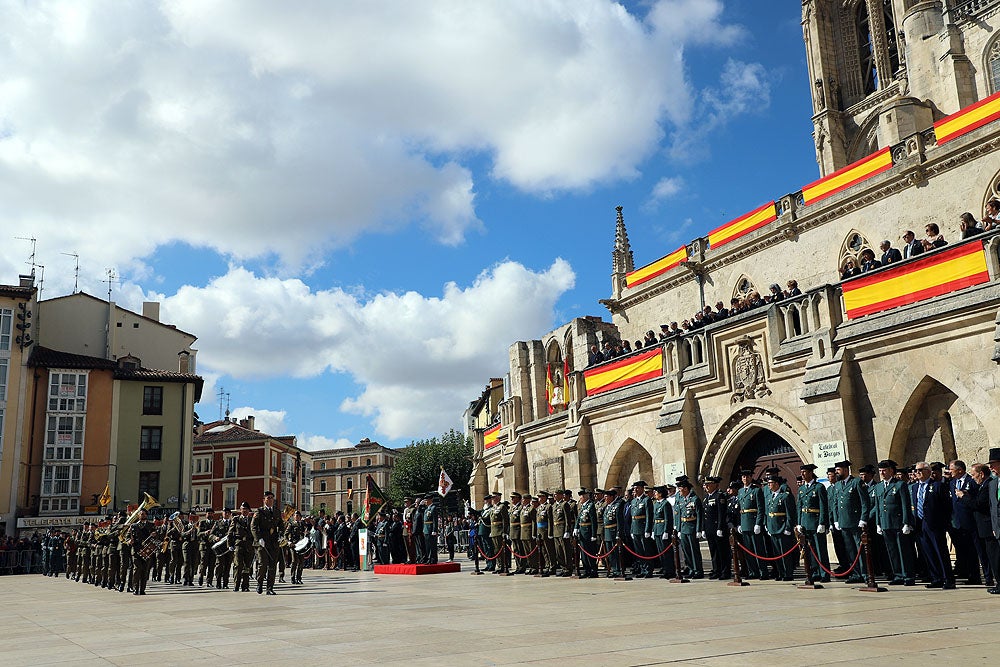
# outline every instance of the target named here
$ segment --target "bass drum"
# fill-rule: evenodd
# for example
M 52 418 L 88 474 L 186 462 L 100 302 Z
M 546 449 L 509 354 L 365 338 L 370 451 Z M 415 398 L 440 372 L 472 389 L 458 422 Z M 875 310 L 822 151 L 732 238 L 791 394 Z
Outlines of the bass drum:
M 221 556 L 229 551 L 228 538 L 229 537 L 225 537 L 212 544 L 212 550 L 217 556 Z
M 304 537 L 295 543 L 294 548 L 297 553 L 302 554 L 306 552 L 309 548 L 311 543 L 309 537 Z

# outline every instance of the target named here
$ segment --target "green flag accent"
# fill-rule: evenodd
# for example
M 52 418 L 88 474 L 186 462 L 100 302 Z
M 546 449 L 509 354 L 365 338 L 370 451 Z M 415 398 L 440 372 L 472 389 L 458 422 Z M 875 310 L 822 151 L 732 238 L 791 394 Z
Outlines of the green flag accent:
M 389 501 L 383 492 L 374 481 L 370 474 L 366 476 L 366 497 L 364 503 L 364 509 L 361 518 L 362 523 L 367 526 L 371 519 L 376 516 L 381 509 L 389 505 Z

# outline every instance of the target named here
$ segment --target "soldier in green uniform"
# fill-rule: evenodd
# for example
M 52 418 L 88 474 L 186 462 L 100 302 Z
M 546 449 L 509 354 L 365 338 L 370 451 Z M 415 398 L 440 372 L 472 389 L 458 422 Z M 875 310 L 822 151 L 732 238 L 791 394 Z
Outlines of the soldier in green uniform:
M 302 513 L 297 509 L 293 514 L 291 520 L 287 523 L 284 535 L 290 546 L 290 552 L 291 560 L 290 564 L 291 584 L 302 584 L 302 575 L 304 566 L 303 557 L 295 548 L 296 543 L 305 538 L 305 526 L 302 519 Z
M 580 554 L 582 561 L 583 569 L 580 578 L 594 578 L 598 576 L 596 556 L 599 550 L 598 526 L 596 505 L 589 490 L 585 488 L 578 492 L 580 499 L 573 535 L 576 539 L 580 549 Z
M 549 502 L 549 495 L 548 491 L 543 490 L 538 492 L 539 503 L 535 510 L 536 522 L 536 528 L 535 533 L 539 548 L 539 569 L 541 576 L 548 576 L 556 573 L 557 564 L 555 547 L 551 536 L 552 506 Z
M 861 548 L 861 534 L 868 524 L 866 520 L 870 513 L 870 495 L 860 479 L 851 475 L 851 462 L 846 460 L 837 463 L 835 469 L 838 479 L 834 486 L 835 492 L 831 506 L 832 521 L 835 527 L 843 536 L 846 555 L 850 560 L 841 563 L 841 567 L 848 567 Z M 845 583 L 863 583 L 867 574 L 865 560 L 862 556 L 858 562 L 858 568 L 848 576 Z
M 283 527 L 281 516 L 274 507 L 274 495 L 270 490 L 264 492 L 263 505 L 255 511 L 251 520 L 251 532 L 256 545 L 256 553 L 258 566 L 257 579 L 257 593 L 261 594 L 266 590 L 267 595 L 275 595 L 274 587 L 279 550 L 278 543 Z
M 538 553 L 535 549 L 535 530 L 536 504 L 529 494 L 523 494 L 519 517 L 519 548 L 521 555 L 528 555 L 520 561 L 520 572 L 524 574 L 537 574 L 538 568 Z
M 494 553 L 491 532 L 491 515 L 494 509 L 493 504 L 493 497 L 490 493 L 484 497 L 483 504 L 483 508 L 479 515 L 477 527 L 477 545 L 483 556 L 487 559 L 484 569 L 486 571 L 495 571 L 496 567 L 496 562 L 493 558 Z
M 493 545 L 494 555 L 500 555 L 495 559 L 496 565 L 495 574 L 505 574 L 509 572 L 509 555 L 506 551 L 506 540 L 509 535 L 510 521 L 508 505 L 502 501 L 502 495 L 498 491 L 494 495 L 494 506 L 490 514 L 490 534 Z
M 884 537 L 893 575 L 890 585 L 915 586 L 915 557 L 912 537 L 913 513 L 910 493 L 906 482 L 895 479 L 898 466 L 894 460 L 882 460 L 878 465 L 881 481 L 875 484 L 873 492 L 873 504 L 869 513 L 870 520 L 876 524 L 876 532 Z
M 149 572 L 149 561 L 141 555 L 141 550 L 148 537 L 153 534 L 153 527 L 148 521 L 148 512 L 144 508 L 139 511 L 138 520 L 130 526 L 128 531 L 127 542 L 128 547 L 131 551 L 131 560 L 133 564 L 133 572 L 131 586 L 133 595 L 145 595 Z
M 840 525 L 836 520 L 835 515 L 840 489 L 836 483 L 839 478 L 836 467 L 829 467 L 826 472 L 830 485 L 828 489 L 828 505 L 830 509 L 831 523 L 828 527 L 832 539 L 834 551 L 838 564 L 834 572 L 839 575 L 850 565 L 845 544 L 846 540 Z
M 432 564 L 438 563 L 438 548 L 437 544 L 438 518 L 438 508 L 435 502 L 437 496 L 436 492 L 430 492 L 425 495 L 425 507 L 423 521 L 423 531 L 425 558 L 425 563 Z M 509 563 L 507 567 L 509 571 Z
M 167 535 L 170 526 L 161 520 L 160 525 L 155 526 L 155 533 L 158 539 L 161 543 L 161 549 L 157 552 L 155 568 L 151 577 L 153 581 L 165 581 L 170 584 L 171 571 L 170 570 L 170 562 L 169 539 Z
M 76 582 L 82 579 L 84 583 L 88 583 L 90 578 L 90 572 L 92 541 L 93 538 L 92 525 L 89 521 L 84 524 L 83 530 L 78 541 L 78 569 L 74 579 Z
M 254 540 L 251 530 L 251 512 L 249 503 L 245 501 L 241 505 L 241 512 L 239 516 L 233 518 L 228 535 L 229 540 L 234 556 L 234 591 L 248 591 Z
M 119 539 L 114 547 L 118 550 L 119 558 L 119 575 L 117 588 L 119 592 L 132 592 L 133 571 L 134 567 L 132 550 L 127 541 L 127 527 L 122 527 L 119 532 Z
M 703 536 L 704 512 L 701 500 L 692 490 L 693 486 L 689 480 L 685 478 L 677 480 L 677 495 L 674 506 L 675 528 L 678 532 L 679 540 L 688 573 L 692 579 L 704 579 L 703 563 L 699 541 Z
M 662 578 L 672 578 L 676 576 L 673 557 L 671 553 L 665 551 L 671 540 L 673 524 L 673 506 L 667 498 L 667 490 L 665 486 L 654 487 L 654 497 L 652 505 L 652 532 L 656 553 L 660 555 L 659 562 L 660 568 L 659 573 Z
M 647 485 L 645 481 L 640 480 L 633 483 L 633 497 L 630 502 L 630 515 L 631 519 L 629 529 L 634 551 L 640 556 L 645 557 L 656 555 L 652 552 L 653 520 L 652 500 L 645 493 Z M 642 578 L 652 578 L 653 561 L 644 558 L 638 558 L 635 566 L 636 576 Z
M 214 575 L 216 589 L 228 589 L 234 554 L 231 543 L 227 550 L 216 556 L 216 561 Z M 223 508 L 223 517 L 214 523 L 211 536 L 211 541 L 213 546 L 222 539 L 228 537 L 233 521 L 231 508 Z
M 740 521 L 737 527 L 743 546 L 751 552 L 763 556 L 767 554 L 763 532 L 765 513 L 764 495 L 762 491 L 753 481 L 753 472 L 749 470 L 741 470 L 742 487 L 737 494 L 740 513 Z M 745 559 L 747 578 L 765 580 L 769 578 L 766 564 L 748 553 Z
M 514 574 L 522 574 L 525 569 L 525 565 L 523 557 L 525 553 L 521 549 L 521 527 L 522 495 L 515 491 L 511 493 L 511 503 L 509 511 L 510 529 L 510 547 L 512 558 L 512 564 L 514 568 Z
M 570 532 L 572 528 L 572 522 L 571 512 L 566 501 L 565 490 L 557 489 L 555 493 L 555 501 L 552 505 L 552 510 L 550 526 L 550 536 L 554 543 L 557 567 L 553 573 L 557 576 L 567 577 L 572 575 L 572 569 L 569 563 Z
M 608 578 L 621 577 L 622 573 L 620 557 L 617 547 L 617 541 L 620 537 L 621 523 L 621 506 L 623 501 L 617 497 L 617 489 L 613 488 L 605 491 L 605 495 L 608 499 L 603 510 L 603 532 L 604 550 L 607 555 Z
M 413 525 L 413 516 L 415 509 L 413 505 L 414 501 L 412 497 L 407 496 L 403 498 L 404 505 L 402 513 L 402 534 L 407 556 L 407 563 L 412 564 L 416 562 L 416 552 L 414 544 Z
M 206 576 L 211 587 L 215 567 L 216 555 L 212 549 L 213 539 L 213 531 L 215 523 L 211 518 L 212 509 L 208 509 L 204 518 L 198 522 L 197 527 L 198 561 L 199 565 L 198 574 L 198 585 L 203 587 Z
M 168 570 L 166 583 L 171 583 L 175 585 L 182 585 L 184 534 L 184 528 L 182 524 L 179 528 L 176 521 L 168 521 L 167 536 L 169 546 L 170 558 L 167 570 Z
M 731 565 L 732 561 L 729 543 L 729 526 L 728 499 L 720 490 L 721 478 L 716 476 L 705 477 L 704 484 L 705 496 L 703 500 L 703 505 L 705 512 L 705 520 L 703 526 L 704 535 L 709 547 L 712 566 L 708 579 L 729 579 L 731 575 Z
M 826 536 L 827 528 L 830 524 L 830 509 L 828 503 L 827 488 L 819 482 L 815 474 L 816 464 L 802 464 L 800 468 L 803 481 L 798 493 L 798 515 L 796 528 L 805 536 L 812 548 L 819 557 L 819 561 L 807 550 L 812 579 L 827 582 L 831 579 L 827 571 L 830 567 Z
M 183 586 L 193 586 L 198 567 L 199 546 L 198 517 L 197 513 L 191 512 L 182 532 Z
M 772 544 L 772 548 L 775 557 L 785 554 L 795 543 L 793 532 L 796 516 L 795 500 L 790 491 L 782 485 L 784 481 L 779 475 L 771 474 L 766 479 L 770 492 L 767 504 L 765 527 Z M 797 554 L 793 552 L 776 561 L 778 575 L 782 581 L 792 581 Z

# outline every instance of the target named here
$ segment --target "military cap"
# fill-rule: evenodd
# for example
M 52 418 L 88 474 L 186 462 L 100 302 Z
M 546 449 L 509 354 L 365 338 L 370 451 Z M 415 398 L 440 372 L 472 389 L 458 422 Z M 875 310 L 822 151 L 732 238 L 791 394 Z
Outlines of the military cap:
M 204 511 L 207 513 L 211 513 L 217 511 L 212 508 L 208 508 Z
M 264 492 L 263 496 L 266 497 L 274 497 L 274 493 L 272 491 L 268 490 Z
M 492 497 L 495 497 L 502 498 L 502 493 L 498 491 L 497 491 L 492 494 Z M 424 496 L 425 498 L 427 497 L 425 496 Z
M 811 464 L 804 464 L 800 466 L 800 470 L 816 471 L 815 470 L 819 467 L 814 464 L 809 463 Z
M 827 473 L 832 473 L 836 471 L 836 467 L 830 466 L 832 467 L 828 467 L 826 470 Z
M 548 491 L 544 490 L 541 490 L 536 493 L 539 497 L 543 496 L 547 497 L 550 495 Z
M 778 475 L 771 474 L 765 477 L 765 481 L 768 483 L 782 483 L 784 480 Z
M 802 476 L 800 475 L 795 477 L 797 483 L 798 482 L 802 482 L 804 481 Z
M 226 507 L 224 507 L 222 511 L 225 513 L 232 513 L 232 508 Z
M 944 463 L 936 461 L 930 464 L 930 468 L 933 470 L 942 470 L 944 467 Z
M 522 496 L 523 495 L 515 491 L 510 494 L 512 498 L 513 497 L 521 498 Z
M 646 487 L 647 483 L 646 482 L 642 480 L 638 480 L 631 485 L 634 487 L 638 487 L 636 486 L 642 487 Z
M 535 499 L 529 494 L 524 494 L 522 497 L 522 501 L 525 500 L 531 501 Z
M 689 477 L 685 474 L 683 474 L 675 478 L 675 482 L 679 483 L 683 481 L 689 481 Z
M 721 477 L 717 476 L 706 476 L 703 483 L 714 483 L 718 484 L 721 483 Z
M 892 469 L 894 470 L 898 468 L 897 463 L 893 460 L 888 459 L 878 462 L 878 469 Z
M 740 476 L 748 476 L 752 477 L 753 475 L 753 470 L 747 469 L 742 469 L 740 473 Z
M 605 494 L 616 495 L 617 495 L 617 490 L 616 486 L 611 488 L 604 491 Z
M 738 490 L 742 488 L 742 484 L 740 482 L 736 481 L 731 481 L 728 486 L 728 488 L 736 490 Z
M 771 475 L 775 475 L 780 474 L 780 468 L 776 466 L 772 466 L 764 469 L 764 474 L 766 475 L 770 474 Z
M 866 464 L 860 468 L 859 471 L 860 472 L 871 474 L 876 474 L 876 467 L 871 464 Z
M 250 505 L 247 501 L 243 501 L 240 506 L 241 509 L 251 509 Z
M 690 489 L 694 487 L 689 480 L 685 478 L 686 479 L 678 479 L 677 483 L 677 487 L 682 488 L 686 488 Z
M 434 492 L 428 492 L 422 497 L 425 499 L 432 499 L 434 498 L 438 495 L 436 491 Z M 501 495 L 498 493 L 493 495 L 498 496 Z
M 411 496 L 404 496 L 403 500 L 406 501 L 408 500 L 412 502 L 415 499 Z
M 849 460 L 846 460 L 835 463 L 835 467 L 842 468 L 849 468 L 851 467 L 851 463 Z
M 621 487 L 616 485 L 611 488 L 616 492 L 620 492 L 621 491 Z
M 669 483 L 665 485 L 668 490 L 671 489 L 676 489 L 676 486 L 678 485 Z
M 603 494 L 606 492 L 602 489 L 598 488 L 597 487 L 594 491 L 595 494 Z
M 654 487 L 654 491 L 659 493 L 663 495 L 666 495 L 668 490 L 666 485 L 662 485 Z
M 590 495 L 591 492 L 586 488 L 582 488 L 578 491 L 578 495 L 581 496 L 586 495 Z
M 990 448 L 988 456 L 988 462 L 995 462 L 1000 461 L 1000 448 Z

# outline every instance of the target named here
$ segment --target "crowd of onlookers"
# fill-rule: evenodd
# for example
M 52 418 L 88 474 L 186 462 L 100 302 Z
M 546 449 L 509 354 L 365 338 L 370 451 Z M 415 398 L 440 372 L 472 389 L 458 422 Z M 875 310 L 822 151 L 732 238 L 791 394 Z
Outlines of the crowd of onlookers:
M 848 258 L 841 272 L 841 279 L 845 280 L 879 268 L 911 258 L 921 254 L 947 245 L 947 241 L 936 223 L 928 223 L 925 227 L 925 238 L 917 239 L 913 230 L 906 230 L 902 236 L 902 248 L 894 248 L 889 240 L 883 240 L 880 245 L 881 256 L 877 257 L 872 249 L 866 248 L 860 254 L 857 261 Z M 982 220 L 977 221 L 971 213 L 967 212 L 962 213 L 959 218 L 959 227 L 962 241 L 982 233 L 1000 229 L 1000 200 L 992 199 L 987 204 Z
M 42 542 L 41 537 L 37 532 L 29 537 L 25 536 L 18 539 L 11 536 L 0 536 L 0 575 L 20 573 L 29 571 L 33 562 L 41 563 L 42 553 Z

